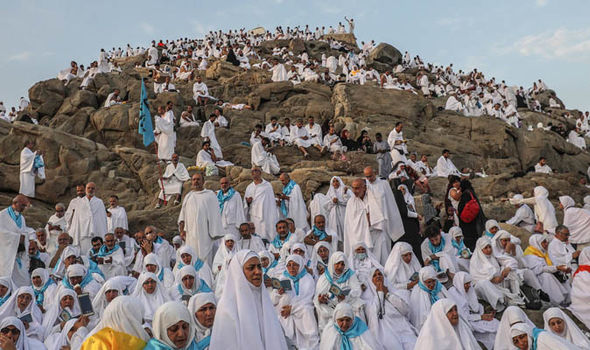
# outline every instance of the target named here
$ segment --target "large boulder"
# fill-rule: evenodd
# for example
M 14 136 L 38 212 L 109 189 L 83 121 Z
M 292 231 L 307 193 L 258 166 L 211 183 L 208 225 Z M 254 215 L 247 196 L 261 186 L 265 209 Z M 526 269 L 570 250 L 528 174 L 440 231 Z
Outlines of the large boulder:
M 40 82 L 32 86 L 29 90 L 30 107 L 31 111 L 37 115 L 39 119 L 44 116 L 53 117 L 60 107 L 65 98 L 65 92 L 64 83 L 56 78 Z
M 396 48 L 391 45 L 384 43 L 380 43 L 378 46 L 372 49 L 366 61 L 367 66 L 374 68 L 380 72 L 384 72 L 388 70 L 392 71 L 394 67 L 402 62 L 402 54 Z

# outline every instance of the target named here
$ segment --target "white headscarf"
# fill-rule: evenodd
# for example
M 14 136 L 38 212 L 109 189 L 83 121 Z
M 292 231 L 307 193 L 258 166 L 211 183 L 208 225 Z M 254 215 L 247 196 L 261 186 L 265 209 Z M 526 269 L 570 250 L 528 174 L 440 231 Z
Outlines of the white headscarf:
M 195 335 L 195 328 L 192 327 L 191 316 L 186 306 L 179 302 L 175 301 L 170 301 L 162 305 L 156 310 L 152 324 L 154 338 L 167 345 L 172 349 L 177 350 L 184 350 L 190 347 Z M 167 329 L 180 321 L 188 322 L 189 326 L 189 336 L 185 347 L 177 348 L 167 334 Z
M 147 320 L 152 320 L 155 312 L 159 306 L 171 300 L 169 295 L 165 288 L 154 273 L 148 272 L 142 272 L 139 277 L 135 291 L 132 295 L 142 303 L 144 311 L 144 318 Z M 156 281 L 156 288 L 152 294 L 148 294 L 143 287 L 143 284 L 150 279 Z
M 212 266 L 214 271 L 216 271 L 218 266 L 222 266 L 226 258 L 236 253 L 239 249 L 239 240 L 237 236 L 233 234 L 226 234 L 222 239 L 219 245 L 219 247 L 214 257 L 213 264 Z M 234 241 L 234 245 L 232 249 L 233 250 L 229 250 L 224 243 L 229 240 Z
M 355 318 L 354 312 L 352 306 L 345 302 L 340 302 L 335 308 L 332 317 L 332 322 L 327 325 L 322 333 L 321 337 L 320 350 L 330 350 L 336 348 L 341 349 L 342 337 L 336 320 L 346 317 L 351 318 L 355 322 L 363 322 L 362 320 Z M 380 345 L 375 340 L 370 330 L 367 328 L 363 333 L 352 339 L 357 339 L 361 342 L 354 342 L 361 345 L 360 349 L 381 349 Z
M 192 296 L 189 301 L 188 305 L 188 309 L 191 315 L 193 323 L 196 327 L 197 333 L 206 334 L 210 329 L 202 325 L 198 320 L 196 316 L 196 312 L 203 306 L 210 303 L 216 305 L 217 303 L 214 293 L 199 293 Z
M 0 330 L 9 326 L 13 326 L 17 328 L 20 332 L 20 334 L 16 344 L 15 345 L 16 350 L 35 350 L 34 347 L 29 344 L 29 340 L 26 335 L 26 331 L 24 325 L 17 317 L 11 316 L 0 319 Z
M 488 256 L 483 253 L 482 249 L 489 245 L 492 246 L 491 240 L 486 236 L 482 236 L 477 240 L 475 250 L 471 258 L 470 267 L 470 273 L 475 281 L 482 280 L 489 280 L 500 271 L 500 266 L 493 253 Z
M 402 187 L 404 189 L 403 196 L 405 202 L 408 207 L 408 209 L 411 209 L 411 211 L 416 212 L 416 207 L 414 198 L 410 192 L 407 186 L 403 184 L 401 184 L 396 188 L 401 191 Z
M 173 288 L 177 290 L 179 285 L 182 291 L 181 295 L 182 294 L 193 295 L 201 288 L 202 283 L 205 283 L 198 275 L 196 271 L 192 265 L 186 265 L 180 269 L 176 275 L 176 280 Z M 193 285 L 191 289 L 187 289 L 184 284 L 182 280 L 186 275 L 193 276 L 194 280 Z
M 78 320 L 77 318 L 73 318 L 66 322 L 60 332 L 52 335 L 45 340 L 45 344 L 48 350 L 61 350 L 65 346 L 71 346 L 71 341 L 69 337 L 68 338 L 68 333 Z
M 523 323 L 530 326 L 530 327 L 534 327 L 534 325 L 523 311 L 519 307 L 515 306 L 509 306 L 504 310 L 496 336 L 494 346 L 494 350 L 510 350 L 514 349 L 512 339 L 510 335 L 510 330 L 512 326 L 518 323 Z
M 124 287 L 122 283 L 118 279 L 114 278 L 109 278 L 103 285 L 92 301 L 93 309 L 96 314 L 101 315 L 104 310 L 108 304 L 106 297 L 106 292 L 112 290 L 118 290 L 118 296 L 122 296 Z
M 543 222 L 544 229 L 548 231 L 552 233 L 557 225 L 557 220 L 555 214 L 555 209 L 551 203 L 548 198 L 549 194 L 548 190 L 542 186 L 538 186 L 534 188 L 535 205 L 534 207 L 536 216 L 539 221 Z
M 485 224 L 485 228 L 487 232 L 491 233 L 491 231 L 490 230 L 494 227 L 498 227 L 496 228 L 500 229 L 500 227 L 497 221 L 492 219 L 488 220 L 487 220 Z
M 138 298 L 130 296 L 121 296 L 114 299 L 105 309 L 100 322 L 97 325 L 88 335 L 85 340 L 105 328 L 110 328 L 115 331 L 124 333 L 141 339 L 147 342 L 150 338 L 149 336 L 143 327 L 144 307 Z
M 453 288 L 449 289 L 449 294 L 458 305 L 460 307 L 467 305 L 469 310 L 474 313 L 480 313 L 483 308 L 478 301 L 474 288 L 473 283 L 471 286 L 467 292 L 466 292 L 464 287 L 465 283 L 472 282 L 472 277 L 467 273 L 462 271 L 458 271 L 455 275 L 453 279 Z
M 71 296 L 74 300 L 73 306 L 71 310 L 68 309 L 68 313 L 73 317 L 77 317 L 81 314 L 81 310 L 79 305 L 76 292 L 74 290 L 66 288 L 60 288 L 54 303 L 50 307 L 46 312 L 44 316 L 43 322 L 43 326 L 45 333 L 45 337 L 47 337 L 51 334 L 52 330 L 55 325 L 58 318 L 63 310 L 61 306 L 61 300 L 66 296 Z
M 576 350 L 580 348 L 568 342 L 568 341 L 549 332 L 541 332 L 538 336 L 537 341 L 537 345 L 536 350 L 553 350 L 557 349 L 562 350 Z M 512 343 L 512 338 L 523 334 L 528 334 L 528 345 L 529 349 L 532 349 L 533 337 L 533 329 L 536 327 L 522 323 L 518 323 L 511 327 L 509 332 L 510 340 Z M 514 347 L 510 348 L 513 349 Z
M 41 325 L 43 321 L 43 315 L 41 311 L 38 307 L 35 301 L 35 295 L 33 289 L 29 286 L 24 286 L 17 289 L 12 295 L 0 308 L 0 320 L 6 317 L 12 316 L 19 317 L 26 314 L 30 313 L 33 319 L 33 321 Z M 29 294 L 31 297 L 31 301 L 22 312 L 18 307 L 17 304 L 18 295 Z
M 332 245 L 327 242 L 323 241 L 319 241 L 314 245 L 311 256 L 311 261 L 310 266 L 312 269 L 316 278 L 318 275 L 317 266 L 320 262 L 325 265 L 322 260 L 318 253 L 319 248 L 321 247 L 325 247 L 329 251 L 328 256 L 328 260 L 332 253 Z
M 456 305 L 451 299 L 441 299 L 433 304 L 430 312 L 418 336 L 415 349 L 426 350 L 451 349 L 462 349 L 466 350 L 477 349 L 481 349 L 473 335 L 470 326 L 460 316 L 458 326 L 453 326 L 447 317 L 447 313 Z
M 159 277 L 159 275 L 162 270 L 162 266 L 157 255 L 153 253 L 149 253 L 151 254 L 146 255 L 143 260 L 143 268 L 142 272 L 149 272 L 146 267 L 148 265 L 155 265 L 157 266 L 157 270 L 154 274 Z
M 413 251 L 411 245 L 405 242 L 396 242 L 385 264 L 384 270 L 385 274 L 392 283 L 409 283 L 411 275 L 419 271 L 421 267 L 419 262 Z M 411 263 L 407 264 L 402 260 L 402 255 L 409 253 L 410 252 L 412 253 Z
M 571 318 L 560 309 L 556 307 L 552 307 L 543 312 L 544 325 L 544 329 L 551 333 L 561 337 L 580 347 L 584 349 L 590 349 L 590 341 L 584 334 Z M 560 318 L 565 324 L 564 332 L 560 334 L 554 332 L 552 328 L 549 325 L 549 321 L 553 318 Z
M 338 198 L 339 201 L 344 201 L 344 188 L 346 187 L 341 178 L 337 176 L 333 176 L 330 181 L 330 185 L 329 189 L 326 194 L 326 197 L 329 199 Z M 332 184 L 334 179 L 336 178 L 340 185 L 336 190 Z
M 4 294 L 4 298 L 6 298 L 6 303 L 16 288 L 10 276 L 3 276 L 5 277 L 0 277 L 0 285 L 4 286 L 8 289 L 5 295 Z
M 575 207 L 575 201 L 569 196 L 560 196 L 559 200 L 564 208 L 564 215 L 563 224 L 570 230 L 570 239 L 572 243 L 586 243 L 590 241 L 590 211 Z
M 223 294 L 219 301 L 211 337 L 210 350 L 245 349 L 287 349 L 285 338 L 276 313 L 267 292 L 263 290 L 264 286 L 255 287 L 247 280 L 243 270 L 244 264 L 251 258 L 259 258 L 255 252 L 248 250 L 241 250 L 235 254 L 228 267 Z
M 373 267 L 378 267 L 382 268 L 382 266 L 371 250 L 368 248 L 364 242 L 359 242 L 354 244 L 352 249 L 353 253 L 350 259 L 350 266 L 356 273 L 361 274 L 368 274 Z M 355 252 L 358 247 L 363 247 L 366 253 L 366 257 L 362 260 L 358 258 Z

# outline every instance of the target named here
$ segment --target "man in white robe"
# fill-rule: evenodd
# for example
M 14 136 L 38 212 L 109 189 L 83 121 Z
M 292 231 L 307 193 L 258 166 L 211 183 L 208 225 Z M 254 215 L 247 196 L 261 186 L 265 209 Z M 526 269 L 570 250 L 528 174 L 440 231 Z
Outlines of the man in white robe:
M 213 241 L 224 236 L 218 201 L 214 192 L 203 188 L 204 179 L 202 174 L 198 173 L 193 175 L 191 179 L 192 189 L 184 198 L 178 220 L 179 230 L 186 238 L 186 244 L 191 247 L 202 261 L 211 264 L 213 256 Z
M 278 142 L 283 143 L 283 135 L 281 131 L 281 126 L 278 122 L 278 121 L 277 117 L 273 116 L 270 123 L 266 125 L 265 130 L 266 135 L 267 135 L 272 142 Z
M 193 85 L 193 97 L 195 100 L 198 106 L 202 105 L 206 105 L 209 99 L 212 98 L 209 94 L 207 85 L 203 82 L 201 77 L 197 75 L 196 81 Z
M 161 190 L 158 197 L 158 202 L 156 209 L 160 208 L 164 201 L 168 201 L 175 197 L 174 204 L 176 205 L 180 203 L 182 194 L 183 184 L 190 179 L 189 173 L 183 163 L 179 163 L 179 157 L 177 154 L 173 154 L 171 163 L 167 165 L 167 166 L 161 180 L 158 181 L 158 185 L 160 186 Z
M 394 242 L 404 235 L 405 231 L 403 225 L 400 213 L 391 188 L 387 181 L 377 178 L 376 174 L 373 168 L 369 166 L 364 169 L 364 174 L 367 181 L 367 191 L 372 193 L 374 197 L 379 201 L 383 215 L 384 223 L 382 228 L 383 234 L 388 236 L 389 239 L 385 238 L 384 241 L 385 245 L 381 247 L 379 251 L 375 251 L 375 254 L 383 266 L 389 255 L 391 248 L 392 241 Z
M 506 221 L 506 223 L 512 225 L 517 226 L 523 228 L 529 232 L 533 233 L 535 224 L 535 217 L 533 212 L 531 208 L 526 204 L 522 203 L 523 204 L 514 204 L 517 209 L 513 217 Z M 522 200 L 525 198 L 521 195 L 517 194 L 513 196 L 514 200 Z
M 535 166 L 535 172 L 538 173 L 550 174 L 552 173 L 552 169 L 547 165 L 547 162 L 545 157 L 540 157 L 539 161 Z
M 230 180 L 226 177 L 220 178 L 220 185 L 221 189 L 217 192 L 217 197 L 221 214 L 221 221 L 225 234 L 232 234 L 239 236 L 239 226 L 246 221 L 243 208 L 243 204 L 241 196 L 230 184 Z
M 26 222 L 22 213 L 29 203 L 28 197 L 21 195 L 17 195 L 12 201 L 11 205 L 0 212 L 0 240 L 2 244 L 0 247 L 0 277 L 12 277 L 13 282 L 18 286 L 23 286 L 30 285 L 30 278 L 28 272 L 29 262 L 28 255 L 29 235 L 35 231 L 26 226 Z
M 204 141 L 202 145 L 202 149 L 197 153 L 196 164 L 197 167 L 204 169 L 205 175 L 208 176 L 215 176 L 219 173 L 218 169 L 233 165 L 233 163 L 217 158 L 214 151 L 211 147 L 211 141 Z
M 154 134 L 156 137 L 156 141 L 158 145 L 158 159 L 163 160 L 170 160 L 174 152 L 176 141 L 175 123 L 172 113 L 164 112 L 164 108 L 160 106 L 158 109 L 158 115 L 155 116 L 155 127 Z M 172 109 L 172 102 L 169 102 L 166 107 L 170 112 Z
M 154 43 L 153 42 L 151 46 L 148 50 L 148 59 L 146 62 L 146 67 L 151 67 L 155 66 L 156 63 L 158 63 L 159 55 L 157 48 L 156 48 Z
M 45 179 L 45 172 L 44 163 L 41 150 L 31 151 L 35 144 L 31 141 L 27 140 L 23 149 L 20 154 L 20 186 L 19 193 L 31 198 L 35 198 L 35 179 L 38 175 L 41 179 Z
M 239 246 L 242 249 L 249 249 L 256 252 L 260 252 L 266 249 L 265 245 L 260 236 L 255 233 L 256 229 L 254 223 L 242 223 L 239 227 L 240 239 Z
M 244 206 L 246 218 L 253 222 L 260 237 L 268 241 L 273 239 L 275 231 L 275 225 L 279 218 L 275 197 L 272 185 L 261 177 L 261 168 L 253 168 L 251 171 L 253 181 L 247 187 L 244 196 Z
M 303 121 L 300 119 L 298 119 L 295 126 L 290 128 L 290 142 L 296 145 L 298 149 L 302 152 L 305 157 L 310 156 L 306 149 L 313 145 L 312 144 L 311 137 L 309 133 L 305 127 L 303 127 Z
M 308 215 L 306 206 L 300 186 L 290 179 L 289 173 L 282 173 L 279 178 L 283 186 L 282 193 L 277 195 L 280 215 L 281 219 L 291 218 L 295 221 L 296 228 L 307 231 L 309 227 L 307 219 Z
M 108 96 L 105 102 L 104 107 L 110 107 L 122 103 L 119 96 L 120 92 L 120 90 L 118 89 L 114 89 L 114 91 L 108 95 Z
M 123 276 L 127 275 L 125 260 L 125 254 L 123 250 L 116 242 L 115 234 L 110 232 L 105 235 L 104 243 L 97 254 L 97 262 L 100 269 L 105 276 L 105 281 L 116 276 Z
M 268 151 L 266 149 L 270 142 L 268 138 L 262 136 L 261 142 L 254 142 L 252 146 L 251 155 L 251 160 L 252 166 L 260 167 L 262 171 L 268 174 L 277 175 L 280 171 L 280 166 L 277 159 L 275 155 Z
M 447 177 L 450 175 L 455 175 L 460 176 L 462 175 L 451 160 L 450 157 L 450 150 L 444 149 L 441 156 L 437 161 L 437 165 L 433 171 L 435 172 L 438 177 Z
M 400 154 L 405 156 L 408 152 L 406 143 L 407 143 L 403 136 L 403 122 L 396 122 L 395 126 L 392 130 L 388 136 L 388 140 L 387 141 L 391 150 L 397 150 Z M 392 154 L 392 158 L 396 158 L 393 156 Z
M 570 231 L 565 225 L 558 225 L 555 229 L 555 234 L 548 247 L 548 255 L 554 266 L 566 266 L 568 270 L 568 274 L 578 267 L 572 264 L 572 260 L 577 258 L 580 254 L 580 250 L 575 250 L 569 242 Z
M 96 184 L 90 181 L 86 186 L 86 196 L 83 197 L 76 201 L 74 211 L 71 218 L 71 223 L 69 229 L 69 233 L 73 239 L 73 245 L 79 246 L 81 252 L 87 252 L 91 247 L 91 238 L 97 236 L 103 238 L 107 231 L 107 221 L 106 210 L 103 201 L 95 196 Z
M 453 91 L 449 92 L 450 95 L 447 100 L 445 106 L 445 110 L 450 110 L 455 111 L 461 113 L 463 113 L 465 106 L 455 97 L 455 93 L 456 92 Z
M 128 223 L 127 216 L 125 208 L 118 205 L 118 195 L 110 195 L 109 202 L 110 206 L 107 210 L 107 233 L 114 233 L 115 228 L 119 227 L 128 230 Z
M 223 154 L 220 146 L 217 140 L 215 132 L 215 121 L 217 117 L 213 112 L 209 116 L 209 120 L 204 123 L 202 128 L 200 136 L 205 141 L 211 141 L 211 146 L 215 154 L 218 159 L 223 159 Z
M 287 74 L 288 76 L 285 66 L 281 63 L 280 63 L 275 58 L 273 65 L 273 66 L 270 70 L 272 73 L 271 81 L 276 82 L 287 81 L 288 79 Z
M 68 226 L 65 215 L 66 208 L 63 203 L 57 203 L 55 206 L 55 213 L 49 218 L 45 227 L 45 231 L 47 234 L 47 238 L 46 250 L 52 257 L 57 250 L 58 243 L 57 239 L 60 234 L 68 231 Z
M 321 151 L 322 141 L 323 137 L 321 127 L 320 125 L 315 123 L 314 121 L 314 117 L 309 117 L 308 119 L 308 123 L 305 127 L 309 134 L 310 138 L 311 144 L 315 146 L 319 146 L 320 151 Z

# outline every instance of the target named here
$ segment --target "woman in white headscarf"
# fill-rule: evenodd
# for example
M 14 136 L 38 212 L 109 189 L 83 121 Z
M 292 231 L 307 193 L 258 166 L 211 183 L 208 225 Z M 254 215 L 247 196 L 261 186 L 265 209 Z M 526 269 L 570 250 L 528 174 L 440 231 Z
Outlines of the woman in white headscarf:
M 239 240 L 237 236 L 233 234 L 226 234 L 222 239 L 219 245 L 219 247 L 214 257 L 212 268 L 213 273 L 214 277 L 216 277 L 225 261 L 228 256 L 233 256 L 239 249 L 238 244 Z
M 328 265 L 329 259 L 332 254 L 332 245 L 324 241 L 320 241 L 315 244 L 312 251 L 311 257 L 311 261 L 310 266 L 313 272 L 313 276 L 316 281 L 323 274 L 325 270 Z
M 287 350 L 287 345 L 278 318 L 268 295 L 263 289 L 263 283 L 262 270 L 258 254 L 249 250 L 241 250 L 235 254 L 229 265 L 225 282 L 223 295 L 219 301 L 211 337 L 210 350 L 245 349 L 266 349 Z
M 4 277 L 0 277 L 0 307 L 10 298 L 14 290 L 16 289 L 12 280 L 10 276 L 6 276 Z
M 45 344 L 48 350 L 60 350 L 64 347 L 72 349 L 79 349 L 88 332 L 87 326 L 88 318 L 73 318 L 66 322 L 65 323 L 61 332 L 55 333 L 53 334 L 45 340 Z
M 4 349 L 27 350 L 42 350 L 46 349 L 45 345 L 38 340 L 27 336 L 25 328 L 22 322 L 17 317 L 9 316 L 4 318 L 0 319 L 0 348 Z
M 89 334 L 81 346 L 81 350 L 108 349 L 115 349 L 138 350 L 143 349 L 150 337 L 143 327 L 144 308 L 141 302 L 137 298 L 129 296 L 122 296 L 116 298 L 107 306 L 99 323 Z
M 444 286 L 438 281 L 436 272 L 432 266 L 425 266 L 419 270 L 419 281 L 417 287 L 413 288 L 410 298 L 410 318 L 411 322 L 417 330 L 420 330 L 427 318 L 433 304 L 440 299 L 448 297 L 448 292 Z
M 286 269 L 280 277 L 281 280 L 289 280 L 291 285 L 291 290 L 275 289 L 271 294 L 271 298 L 286 336 L 297 348 L 306 349 L 311 349 L 317 346 L 319 339 L 317 324 L 314 313 L 313 299 L 315 288 L 315 282 L 312 277 L 305 268 L 304 258 L 295 254 L 291 254 L 286 260 Z
M 172 300 L 181 301 L 185 304 L 188 304 L 188 300 L 194 295 L 198 293 L 212 292 L 207 283 L 198 277 L 196 272 L 192 266 L 186 265 L 180 269 L 176 275 L 176 284 L 168 291 Z
M 88 293 L 91 299 L 93 299 L 101 288 L 101 286 L 94 278 L 92 274 L 88 271 L 84 265 L 80 264 L 73 264 L 68 266 L 65 276 L 58 288 L 58 292 L 62 289 L 70 289 L 74 290 L 78 288 L 78 285 L 82 293 Z
M 549 200 L 549 192 L 545 187 L 541 186 L 534 187 L 534 197 L 524 199 L 514 198 L 510 199 L 510 203 L 514 205 L 517 204 L 526 204 L 533 205 L 536 220 L 542 222 L 544 230 L 553 233 L 558 223 L 555 214 L 555 209 Z
M 364 319 L 364 314 L 363 310 L 364 302 L 360 297 L 362 292 L 361 284 L 354 270 L 349 268 L 348 260 L 343 252 L 334 252 L 330 258 L 326 271 L 319 278 L 316 285 L 316 289 L 313 301 L 316 309 L 320 332 L 328 325 L 332 317 L 334 310 L 338 303 L 345 302 L 352 306 L 356 315 Z M 333 293 L 334 291 L 339 292 L 338 296 Z
M 576 208 L 574 200 L 569 196 L 560 196 L 559 199 L 560 203 L 560 207 L 564 212 L 563 224 L 569 229 L 570 235 L 569 242 L 572 244 L 585 244 L 590 243 L 590 211 L 580 208 Z
M 58 292 L 54 302 L 45 313 L 43 321 L 43 326 L 45 333 L 44 335 L 46 339 L 51 335 L 61 332 L 66 322 L 73 318 L 80 316 L 81 312 L 78 302 L 76 292 L 73 290 L 64 288 Z
M 549 243 L 550 237 L 546 235 L 534 234 L 529 237 L 529 246 L 525 249 L 523 260 L 526 265 L 537 277 L 542 287 L 542 291 L 548 294 L 551 302 L 556 305 L 558 305 L 565 301 L 570 291 L 569 283 L 562 284 L 553 274 L 559 270 L 552 262 L 547 251 Z M 567 270 L 565 266 L 559 269 Z
M 124 286 L 118 278 L 113 277 L 107 280 L 103 285 L 97 294 L 92 301 L 93 310 L 97 319 L 100 319 L 101 315 L 108 304 L 117 297 L 123 295 Z
M 421 266 L 417 258 L 412 249 L 411 245 L 405 242 L 396 242 L 385 264 L 384 271 L 388 279 L 391 283 L 399 292 L 406 302 L 409 302 L 411 289 L 418 284 L 418 276 Z
M 499 225 L 497 221 L 492 219 L 490 219 L 486 221 L 485 226 L 485 230 L 482 236 L 486 236 L 491 239 L 495 236 L 495 235 L 500 229 Z
M 479 302 L 475 293 L 474 289 L 471 284 L 472 280 L 471 276 L 467 273 L 463 272 L 457 272 L 454 277 L 453 282 L 453 286 L 449 290 L 449 296 L 457 305 L 460 316 L 469 323 L 473 331 L 475 338 L 483 344 L 488 349 L 492 349 L 500 322 L 494 318 L 494 313 L 484 314 L 484 308 Z
M 583 249 L 578 258 L 579 266 L 572 279 L 571 302 L 570 309 L 576 317 L 586 325 L 586 327 L 590 328 L 590 246 Z
M 158 307 L 171 300 L 168 292 L 154 273 L 148 272 L 142 272 L 139 277 L 136 288 L 132 296 L 138 299 L 142 303 L 144 311 L 144 319 L 148 324 L 153 320 L 154 314 Z
M 465 246 L 464 241 L 464 237 L 461 228 L 458 226 L 454 226 L 449 229 L 449 236 L 451 236 L 451 243 L 453 250 L 455 254 L 456 260 L 458 266 L 461 271 L 468 272 L 470 263 L 471 252 L 468 247 Z
M 350 267 L 356 274 L 359 280 L 363 286 L 364 291 L 368 285 L 371 278 L 370 273 L 373 268 L 383 268 L 371 250 L 369 250 L 364 242 L 358 242 L 353 245 L 353 255 L 350 259 Z
M 425 350 L 452 349 L 477 350 L 481 349 L 474 336 L 469 325 L 459 314 L 457 305 L 450 299 L 441 299 L 434 304 L 421 330 L 416 343 L 416 349 Z
M 326 226 L 328 231 L 337 233 L 338 241 L 343 242 L 344 226 L 344 218 L 347 202 L 351 195 L 351 192 L 348 188 L 338 176 L 334 176 L 330 181 L 330 187 L 326 195 L 327 199 L 324 208 L 328 214 L 326 218 Z
M 45 338 L 45 332 L 43 326 L 43 315 L 41 311 L 38 307 L 35 301 L 35 297 L 33 289 L 29 286 L 21 287 L 16 290 L 8 301 L 0 307 L 0 320 L 6 317 L 12 316 L 20 318 L 30 313 L 32 320 L 26 327 L 26 333 L 27 337 L 36 339 L 43 342 Z
M 142 272 L 149 272 L 155 274 L 166 290 L 170 288 L 174 285 L 174 275 L 170 269 L 162 266 L 157 255 L 153 253 L 151 253 L 144 257 L 143 262 L 143 268 Z
M 199 277 L 205 281 L 208 286 L 213 286 L 213 274 L 209 265 L 200 260 L 194 251 L 191 247 L 187 245 L 183 245 L 177 250 L 176 255 L 176 263 L 173 270 L 174 274 L 184 266 L 187 265 L 192 265 L 198 273 Z
M 375 339 L 386 349 L 414 350 L 417 334 L 416 330 L 409 321 L 409 305 L 400 296 L 396 294 L 399 291 L 392 287 L 388 280 L 384 275 L 382 269 L 376 267 L 371 270 L 370 276 L 371 276 L 366 293 L 368 301 L 365 309 L 366 313 L 367 323 Z
M 35 295 L 35 300 L 42 312 L 45 312 L 54 301 L 56 293 L 57 286 L 54 281 L 50 278 L 48 270 L 44 268 L 37 268 L 31 273 L 31 277 L 32 285 Z
M 144 350 L 185 350 L 194 348 L 193 342 L 195 333 L 195 329 L 192 325 L 190 313 L 186 306 L 179 302 L 175 301 L 170 301 L 160 306 L 155 313 L 153 323 L 153 338 L 149 340 Z
M 539 329 L 523 323 L 519 323 L 511 327 L 510 332 L 513 348 L 521 350 L 553 350 L 557 349 L 562 350 L 577 350 L 580 348 L 561 337 L 541 329 Z
M 581 349 L 590 350 L 590 341 L 588 338 L 580 329 L 571 318 L 560 309 L 556 307 L 548 308 L 543 314 L 544 324 L 544 329 L 547 331 L 565 339 L 573 344 L 577 345 Z
M 470 267 L 470 274 L 472 277 L 475 290 L 477 295 L 488 302 L 494 310 L 500 311 L 507 305 L 509 301 L 516 303 L 522 303 L 520 297 L 516 294 L 511 292 L 507 287 L 510 287 L 509 275 L 512 270 L 509 268 L 501 269 L 500 265 L 493 254 L 493 251 L 490 239 L 486 236 L 482 236 L 477 240 L 475 250 L 471 258 Z
M 508 306 L 504 311 L 502 315 L 496 336 L 494 344 L 494 350 L 510 350 L 514 349 L 513 346 L 512 339 L 510 336 L 510 328 L 516 324 L 521 323 L 527 324 L 531 327 L 535 327 L 532 322 L 524 312 L 523 310 L 516 306 Z
M 373 334 L 369 331 L 365 322 L 356 316 L 352 306 L 344 302 L 337 305 L 332 315 L 330 324 L 327 325 L 322 333 L 319 350 L 382 350 L 381 345 L 374 339 Z
M 214 323 L 215 315 L 217 306 L 217 302 L 214 293 L 200 293 L 195 295 L 189 300 L 188 309 L 191 315 L 195 330 L 194 344 L 198 350 L 204 350 L 208 349 L 210 343 L 212 327 Z

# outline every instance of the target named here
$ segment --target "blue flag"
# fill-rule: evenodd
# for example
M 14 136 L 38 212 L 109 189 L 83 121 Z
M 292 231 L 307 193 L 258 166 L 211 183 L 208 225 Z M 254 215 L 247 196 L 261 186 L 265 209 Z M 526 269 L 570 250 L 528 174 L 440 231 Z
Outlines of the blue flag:
M 155 141 L 154 135 L 151 115 L 149 110 L 147 93 L 144 82 L 142 77 L 141 91 L 140 104 L 140 115 L 138 133 L 143 136 L 143 142 L 144 146 L 148 146 Z

